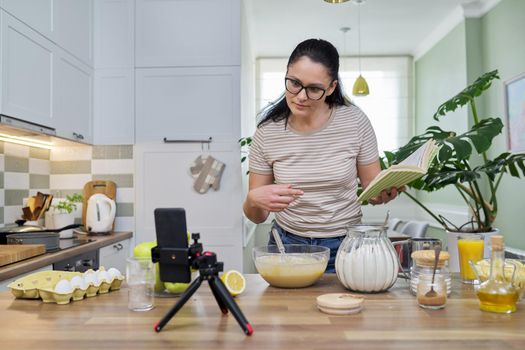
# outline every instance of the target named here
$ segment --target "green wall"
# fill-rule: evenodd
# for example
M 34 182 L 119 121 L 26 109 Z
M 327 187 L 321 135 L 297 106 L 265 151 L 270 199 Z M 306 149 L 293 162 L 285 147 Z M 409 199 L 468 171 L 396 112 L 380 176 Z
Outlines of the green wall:
M 520 74 L 525 72 L 525 42 L 523 38 L 525 31 L 525 0 L 503 0 L 482 18 L 466 20 L 455 28 L 422 57 L 415 62 L 416 90 L 416 132 L 421 132 L 428 126 L 433 124 L 431 117 L 438 105 L 459 91 L 484 72 L 499 69 L 501 80 L 494 83 L 477 104 L 479 114 L 483 116 L 499 116 L 506 124 L 504 97 L 504 82 Z M 508 246 L 525 250 L 525 179 L 516 179 L 505 175 L 498 192 L 499 210 L 496 225 L 504 235 Z M 417 196 L 426 203 L 455 205 L 461 202 L 454 191 L 440 191 L 432 194 L 422 193 Z M 470 122 L 466 110 L 448 115 L 438 124 L 445 129 L 449 124 L 453 129 L 464 128 Z M 488 155 L 492 158 L 507 150 L 507 137 L 505 128 L 503 134 L 496 138 L 495 142 Z M 443 235 L 437 230 L 433 230 L 432 235 L 439 236 Z
M 485 71 L 499 69 L 501 80 L 496 82 L 486 95 L 484 108 L 488 116 L 500 116 L 506 125 L 504 89 L 504 82 L 525 72 L 525 0 L 503 0 L 491 11 L 481 18 L 481 28 L 483 67 Z M 508 246 L 525 249 L 525 179 L 517 179 L 510 176 L 505 176 L 498 192 L 499 211 L 497 216 L 496 225 L 504 235 Z M 502 136 L 498 137 L 488 156 L 492 158 L 507 150 L 507 129 L 504 128 Z
M 438 124 L 443 130 L 467 131 L 467 109 L 458 110 L 442 118 L 439 123 L 432 118 L 440 104 L 447 100 L 465 87 L 467 83 L 466 70 L 465 24 L 461 23 L 420 59 L 415 62 L 415 88 L 416 94 L 415 115 L 416 125 L 415 130 L 417 134 L 422 133 L 429 126 Z M 461 199 L 453 188 L 447 188 L 433 193 L 418 192 L 417 198 L 426 203 L 441 205 L 461 205 Z

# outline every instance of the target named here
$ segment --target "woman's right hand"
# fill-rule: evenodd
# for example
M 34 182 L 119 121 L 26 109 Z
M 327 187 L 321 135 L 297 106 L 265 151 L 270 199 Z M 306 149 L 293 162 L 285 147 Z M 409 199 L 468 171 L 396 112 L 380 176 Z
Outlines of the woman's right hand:
M 285 209 L 298 197 L 304 194 L 302 190 L 293 188 L 292 185 L 280 184 L 273 184 L 257 187 L 250 190 L 247 197 L 248 202 L 251 206 L 271 212 L 279 212 Z

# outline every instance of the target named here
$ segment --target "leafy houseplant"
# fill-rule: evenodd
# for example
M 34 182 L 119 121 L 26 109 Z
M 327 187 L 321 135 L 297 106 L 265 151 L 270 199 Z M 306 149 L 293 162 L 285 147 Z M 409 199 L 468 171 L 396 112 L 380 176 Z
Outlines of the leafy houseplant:
M 46 228 L 53 229 L 58 229 L 69 225 L 74 224 L 75 218 L 74 212 L 77 208 L 77 203 L 81 203 L 83 201 L 83 197 L 79 194 L 75 194 L 66 196 L 66 199 L 60 201 L 56 204 L 51 206 L 53 210 L 50 210 L 45 213 L 45 224 Z M 73 236 L 73 232 L 71 228 L 70 230 L 65 230 L 60 232 L 60 238 L 68 238 Z
M 525 176 L 525 153 L 515 154 L 505 152 L 490 160 L 486 153 L 491 146 L 494 138 L 501 133 L 503 126 L 501 119 L 491 117 L 480 119 L 476 106 L 475 99 L 491 86 L 492 80 L 499 79 L 498 71 L 494 70 L 481 76 L 471 85 L 441 105 L 432 118 L 437 121 L 448 113 L 466 105 L 470 106 L 473 122 L 469 130 L 460 134 L 453 131 L 446 131 L 437 126 L 429 126 L 423 134 L 415 136 L 405 145 L 394 152 L 385 152 L 385 158 L 381 160 L 383 168 L 400 162 L 413 152 L 423 143 L 432 138 L 441 146 L 439 153 L 432 163 L 426 175 L 421 178 L 410 183 L 409 187 L 430 192 L 449 186 L 455 187 L 461 197 L 469 207 L 472 217 L 468 222 L 458 226 L 443 216 L 435 213 L 408 192 L 403 192 L 412 199 L 437 221 L 445 230 L 458 232 L 463 231 L 490 232 L 498 211 L 497 191 L 505 172 L 515 177 Z M 481 161 L 476 160 L 474 153 L 481 155 Z
M 61 201 L 60 201 L 55 205 L 52 206 L 54 210 L 59 212 L 60 213 L 66 213 L 71 214 L 77 207 L 76 203 L 80 203 L 84 200 L 83 199 L 82 195 L 76 193 L 72 195 L 67 195 L 65 200 Z

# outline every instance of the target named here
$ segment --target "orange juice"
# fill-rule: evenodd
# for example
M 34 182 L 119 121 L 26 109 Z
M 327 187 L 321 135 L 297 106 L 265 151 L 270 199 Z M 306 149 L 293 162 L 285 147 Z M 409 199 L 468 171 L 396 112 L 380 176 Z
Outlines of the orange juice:
M 464 283 L 472 283 L 476 279 L 476 275 L 470 266 L 469 261 L 476 262 L 483 259 L 484 251 L 484 241 L 482 236 L 473 234 L 466 236 L 460 236 L 458 240 L 458 250 L 460 270 L 460 274 L 461 278 Z

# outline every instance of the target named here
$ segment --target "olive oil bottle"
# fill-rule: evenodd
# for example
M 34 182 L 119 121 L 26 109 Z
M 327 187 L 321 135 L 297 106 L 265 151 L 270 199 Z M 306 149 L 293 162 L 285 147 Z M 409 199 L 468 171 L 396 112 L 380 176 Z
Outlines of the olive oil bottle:
M 511 313 L 516 311 L 516 305 L 518 298 L 518 292 L 513 286 L 511 281 L 506 281 L 504 271 L 505 264 L 504 251 L 504 243 L 503 236 L 499 235 L 490 237 L 491 247 L 490 272 L 489 279 L 481 284 L 476 292 L 480 302 L 480 310 L 485 311 L 499 313 Z

